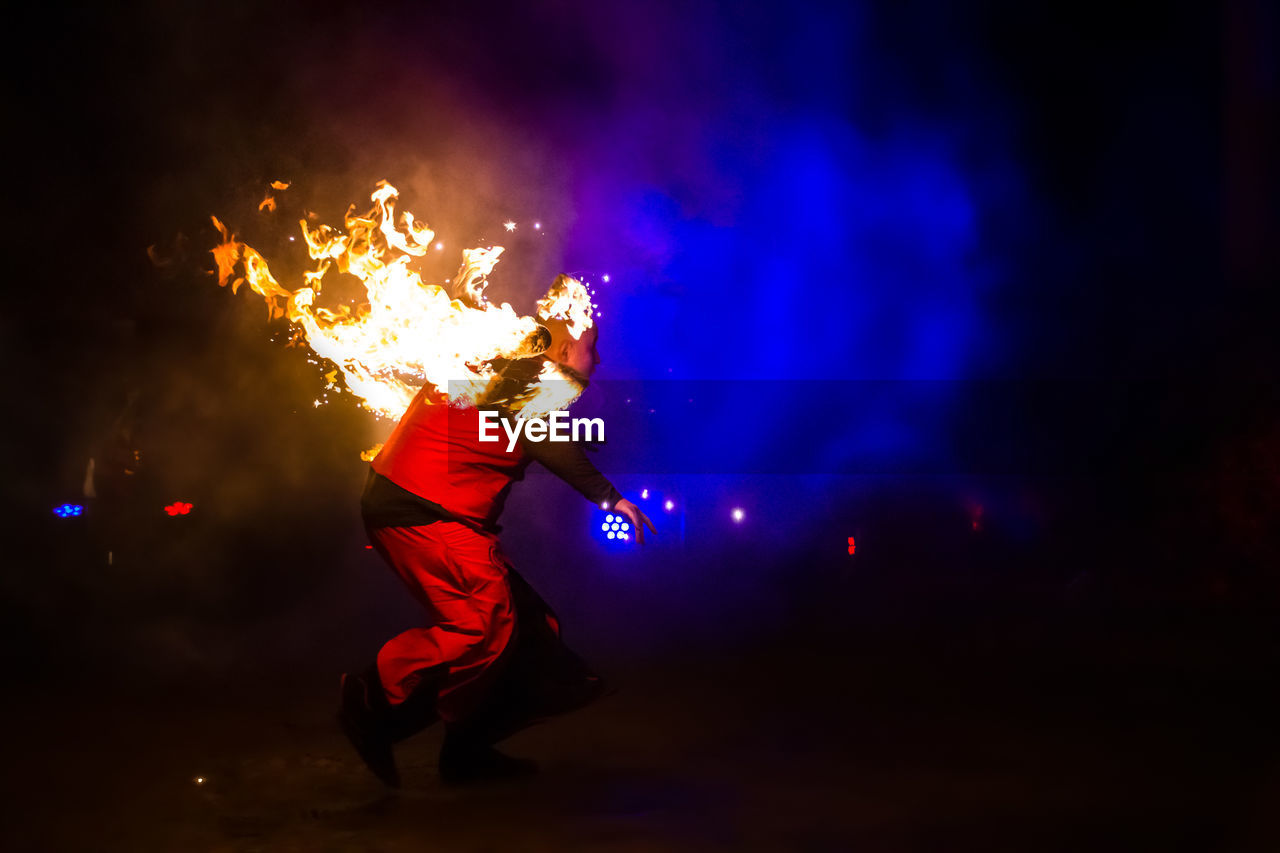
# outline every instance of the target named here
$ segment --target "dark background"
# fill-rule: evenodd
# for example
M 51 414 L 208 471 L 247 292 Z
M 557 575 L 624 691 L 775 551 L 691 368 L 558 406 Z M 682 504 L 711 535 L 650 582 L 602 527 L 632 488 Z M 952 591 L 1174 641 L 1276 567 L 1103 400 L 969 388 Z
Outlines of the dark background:
M 1179 831 L 1160 808 L 1117 815 L 1208 847 L 1244 839 L 1231 822 L 1273 765 L 1274 741 L 1260 721 L 1273 711 L 1280 463 L 1271 290 L 1277 273 L 1275 14 L 1263 2 L 1220 4 L 462 4 L 132 4 L 83 10 L 29 4 L 9 17 L 10 261 L 0 322 L 7 376 L 5 515 L 9 547 L 0 593 L 13 707 L 93 708 L 86 696 L 322 694 L 340 671 L 368 660 L 383 639 L 419 617 L 365 543 L 356 500 L 365 469 L 357 454 L 389 431 L 343 396 L 317 409 L 323 373 L 253 295 L 219 289 L 210 275 L 214 214 L 266 254 L 281 281 L 296 281 L 304 259 L 287 237 L 306 210 L 332 223 L 385 177 L 450 248 L 423 268 L 428 281 L 450 276 L 461 245 L 506 245 L 489 292 L 523 311 L 560 270 L 591 278 L 601 301 L 601 395 L 613 380 L 759 387 L 621 457 L 618 487 L 676 498 L 648 552 L 604 547 L 590 506 L 545 474 L 517 487 L 506 515 L 508 552 L 555 606 L 586 655 L 662 692 L 665 674 L 713 671 L 796 701 L 732 755 L 786 743 L 811 710 L 886 694 L 911 709 L 939 707 L 902 684 L 982 684 L 966 709 L 996 727 L 1023 683 L 1078 736 L 1072 702 L 1099 703 L 1133 722 L 1185 708 L 1152 752 L 1186 757 L 1186 779 L 1240 772 Z M 53 517 L 52 507 L 77 501 L 90 456 L 106 489 L 77 520 Z M 256 211 L 270 180 L 292 181 L 275 214 Z M 807 754 L 800 775 L 846 761 L 840 750 Z M 904 416 L 901 400 L 924 389 L 928 418 Z M 976 750 L 936 760 L 959 773 L 981 760 Z M 135 755 L 156 750 L 145 727 L 128 735 Z M 854 406 L 840 389 L 891 388 Z M 1069 448 L 1070 465 L 1041 464 L 1054 445 Z M 719 467 L 683 467 L 705 445 Z M 712 677 L 704 688 L 727 703 L 734 689 Z M 174 519 L 160 508 L 181 499 L 195 507 Z M 1106 728 L 1092 744 L 1122 744 L 1127 736 Z M 66 763 L 51 734 L 45 767 Z M 1044 389 L 1074 388 L 1073 406 Z M 254 700 L 229 705 L 252 721 Z

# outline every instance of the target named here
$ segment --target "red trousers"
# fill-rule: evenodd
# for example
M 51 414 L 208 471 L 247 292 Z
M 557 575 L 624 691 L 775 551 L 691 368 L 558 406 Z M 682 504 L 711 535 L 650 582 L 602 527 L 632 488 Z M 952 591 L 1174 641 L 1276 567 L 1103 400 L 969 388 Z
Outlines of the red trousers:
M 368 531 L 375 547 L 428 612 L 429 625 L 408 630 L 387 642 L 378 653 L 377 666 L 389 703 L 400 706 L 418 688 L 435 691 L 435 713 L 448 724 L 465 720 L 473 735 L 494 742 L 537 720 L 586 706 L 605 693 L 605 682 L 562 642 L 558 620 L 550 608 L 504 557 L 495 535 L 482 533 L 458 522 L 440 522 L 414 527 L 382 527 Z
M 510 568 L 495 538 L 460 523 L 443 521 L 416 527 L 387 527 L 370 530 L 372 543 L 427 611 L 430 625 L 407 630 L 384 644 L 377 657 L 377 667 L 390 704 L 398 705 L 410 695 L 427 669 L 440 674 L 436 708 L 440 718 L 448 723 L 465 717 L 482 702 L 486 691 L 494 679 L 497 662 L 512 640 L 516 625 L 515 608 L 508 576 Z

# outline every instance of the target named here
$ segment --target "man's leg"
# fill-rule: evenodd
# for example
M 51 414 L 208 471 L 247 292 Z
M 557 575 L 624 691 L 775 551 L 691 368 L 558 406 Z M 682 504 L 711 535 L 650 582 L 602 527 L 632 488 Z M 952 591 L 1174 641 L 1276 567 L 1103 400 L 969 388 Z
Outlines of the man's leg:
M 439 717 L 448 723 L 466 715 L 480 702 L 495 674 L 495 669 L 515 630 L 515 613 L 504 564 L 494 559 L 496 540 L 457 523 L 442 522 L 415 528 L 385 528 L 375 531 L 375 544 L 428 613 L 428 626 L 406 630 L 382 645 L 376 663 L 389 703 L 394 707 L 406 701 L 428 681 L 432 672 L 440 673 L 434 681 Z
M 466 721 L 474 737 L 496 743 L 546 718 L 582 708 L 601 697 L 606 692 L 606 684 L 582 659 L 565 645 L 560 635 L 558 620 L 547 604 L 516 570 L 507 564 L 509 582 L 517 614 L 517 629 L 497 678 L 483 703 Z
M 392 711 L 381 685 L 375 664 L 362 673 L 345 673 L 341 679 L 340 702 L 337 720 L 342 730 L 368 768 L 385 784 L 391 787 L 400 787 L 400 778 L 392 750 L 394 739 L 390 724 Z
M 465 716 L 481 699 L 514 629 L 514 613 L 503 565 L 493 559 L 494 540 L 457 523 L 440 522 L 415 528 L 381 528 L 369 531 L 373 544 L 429 613 L 431 625 L 403 632 L 381 647 L 376 665 L 360 676 L 345 676 L 340 723 L 374 774 L 389 784 L 398 784 L 390 746 L 435 721 L 437 713 L 448 725 Z
M 527 775 L 536 769 L 533 763 L 512 759 L 492 749 L 492 745 L 545 718 L 586 706 L 605 693 L 605 683 L 561 641 L 558 618 L 496 547 L 494 557 L 504 567 L 517 615 L 517 628 L 484 701 L 463 718 L 447 725 L 440 766 L 442 779 L 454 784 Z

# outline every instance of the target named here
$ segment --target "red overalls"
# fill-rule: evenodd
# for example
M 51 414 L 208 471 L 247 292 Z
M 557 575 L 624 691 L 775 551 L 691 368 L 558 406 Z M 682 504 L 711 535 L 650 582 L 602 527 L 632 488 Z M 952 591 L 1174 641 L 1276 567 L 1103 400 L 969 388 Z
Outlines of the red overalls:
M 435 503 L 462 521 L 440 521 L 413 527 L 379 527 L 369 531 L 375 547 L 430 614 L 430 626 L 410 629 L 388 641 L 379 652 L 376 665 L 390 704 L 398 705 L 410 695 L 427 669 L 438 679 L 436 711 L 445 722 L 457 721 L 477 708 L 495 677 L 496 664 L 511 643 L 517 626 L 510 565 L 501 552 L 496 535 L 484 529 L 495 521 L 507 489 L 528 464 L 518 446 L 508 453 L 505 436 L 498 442 L 483 443 L 478 440 L 478 411 L 428 401 L 425 390 L 417 396 L 373 462 L 373 469 L 400 487 Z M 559 633 L 554 617 L 546 610 L 544 629 Z

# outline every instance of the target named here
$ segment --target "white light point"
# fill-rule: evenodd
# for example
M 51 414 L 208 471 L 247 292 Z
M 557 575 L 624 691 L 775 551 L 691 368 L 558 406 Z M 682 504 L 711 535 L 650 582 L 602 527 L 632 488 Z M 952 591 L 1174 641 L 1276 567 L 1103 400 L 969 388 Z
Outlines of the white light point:
M 517 223 L 509 220 L 503 224 L 503 226 L 507 232 L 512 232 L 517 228 Z
M 672 500 L 667 500 L 664 505 L 665 510 L 670 511 L 674 508 L 674 504 Z
M 733 509 L 731 514 L 734 521 L 739 523 L 743 521 L 745 515 L 744 511 L 740 508 Z

